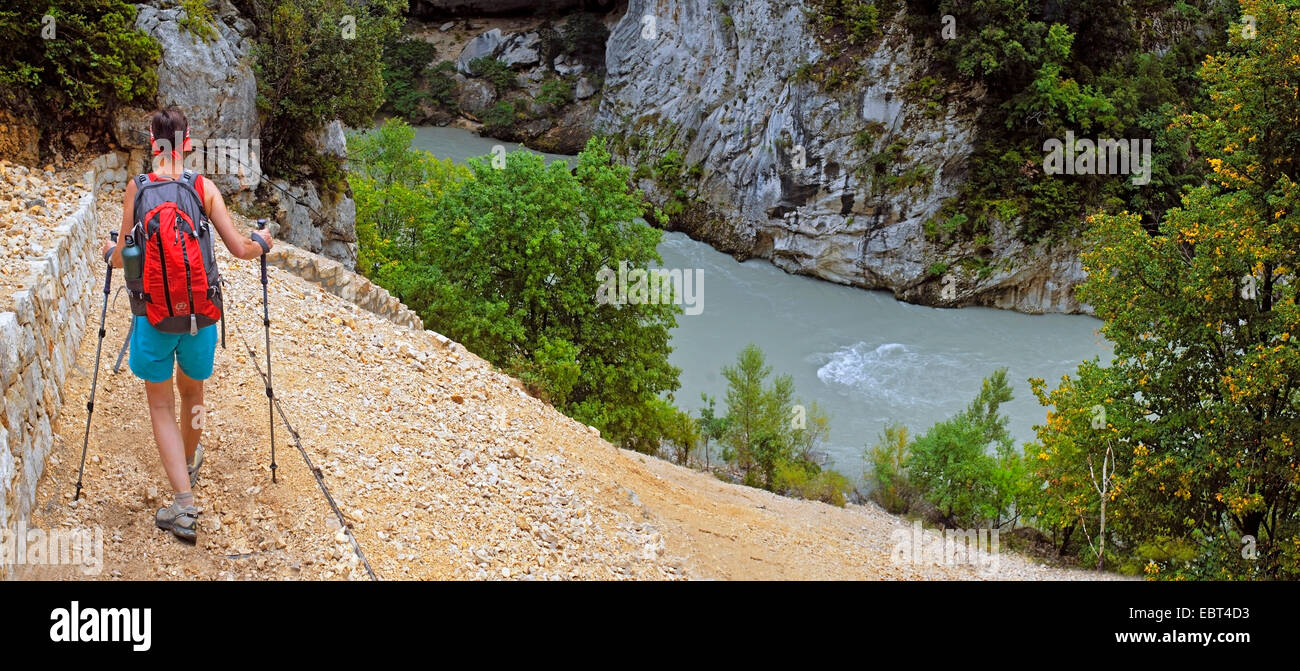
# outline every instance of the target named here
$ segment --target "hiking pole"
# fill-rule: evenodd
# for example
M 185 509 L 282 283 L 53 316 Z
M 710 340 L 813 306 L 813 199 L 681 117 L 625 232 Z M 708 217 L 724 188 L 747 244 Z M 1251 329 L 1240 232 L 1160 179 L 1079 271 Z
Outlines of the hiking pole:
M 272 482 L 276 483 L 276 472 L 277 466 L 275 458 L 274 402 L 272 383 L 269 329 L 270 323 L 268 301 L 268 282 L 266 252 L 264 250 L 260 258 L 261 268 L 261 282 L 263 289 L 264 321 L 265 342 L 267 363 L 266 388 L 270 421 L 271 462 Z M 257 219 L 257 230 L 265 230 L 267 223 L 267 219 Z
M 106 258 L 106 273 L 103 291 L 104 295 L 104 300 L 101 312 L 101 323 L 98 333 L 95 367 L 92 376 L 92 385 L 89 399 L 86 404 L 87 412 L 87 419 L 85 433 L 83 440 L 83 448 L 74 498 L 74 502 L 78 500 L 82 486 L 82 481 L 88 444 L 88 437 L 92 419 L 99 367 L 103 340 L 106 334 L 105 327 L 106 313 L 111 289 L 112 263 L 111 250 Z M 118 232 L 111 232 L 110 236 L 113 242 L 117 242 Z

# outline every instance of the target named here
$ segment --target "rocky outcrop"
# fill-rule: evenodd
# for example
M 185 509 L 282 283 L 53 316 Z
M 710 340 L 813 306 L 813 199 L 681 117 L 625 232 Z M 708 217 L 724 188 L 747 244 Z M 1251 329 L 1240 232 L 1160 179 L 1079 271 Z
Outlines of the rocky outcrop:
M 136 27 L 153 37 L 160 44 L 163 56 L 158 71 L 158 106 L 176 105 L 185 113 L 190 125 L 192 141 L 196 150 L 217 153 L 216 143 L 245 142 L 250 155 L 235 161 L 215 162 L 215 156 L 198 156 L 205 164 L 204 174 L 214 180 L 229 200 L 249 203 L 261 180 L 257 143 L 260 131 L 256 103 L 257 94 L 252 55 L 254 27 L 226 0 L 218 3 L 213 24 L 217 37 L 210 40 L 195 35 L 179 23 L 184 11 L 178 7 L 168 8 L 140 5 L 136 17 Z M 115 140 L 123 147 L 138 151 L 141 158 L 149 147 L 148 109 L 127 108 L 116 110 L 112 123 Z M 132 170 L 140 169 L 132 160 Z
M 466 45 L 458 57 L 456 63 L 457 71 L 463 75 L 478 75 L 471 67 L 471 63 L 478 58 L 487 58 L 495 56 L 499 52 L 502 42 L 502 32 L 499 28 L 487 31 L 477 36 Z
M 527 67 L 536 65 L 541 61 L 540 50 L 540 35 L 534 31 L 522 33 L 517 33 L 502 44 L 500 59 L 510 67 Z
M 546 60 L 541 34 L 537 29 L 505 34 L 499 29 L 492 29 L 475 37 L 464 46 L 456 61 L 457 105 L 460 115 L 475 122 L 484 122 L 486 113 L 500 102 L 510 103 L 517 112 L 513 123 L 501 123 L 499 118 L 484 132 L 501 139 L 520 142 L 531 148 L 551 153 L 574 154 L 581 150 L 590 136 L 599 103 L 598 79 L 588 76 L 576 77 L 586 70 L 585 66 L 561 54 Z M 477 58 L 495 58 L 516 72 L 514 87 L 501 91 L 480 77 L 469 65 Z M 570 91 L 568 102 L 556 103 L 553 98 L 538 100 L 547 81 L 559 82 Z
M 739 257 L 764 257 L 785 270 L 855 286 L 892 290 L 900 299 L 935 305 L 989 305 L 1029 312 L 1086 312 L 1073 295 L 1073 287 L 1083 276 L 1074 249 L 1064 245 L 1024 245 L 1004 222 L 989 241 L 945 244 L 925 229 L 966 179 L 981 91 L 939 89 L 944 104 L 933 106 L 934 92 L 920 93 L 915 85 L 927 69 L 925 50 L 903 26 L 901 14 L 886 22 L 880 42 L 860 63 L 862 76 L 851 85 L 833 88 L 807 75 L 837 55 L 824 53 L 806 16 L 809 3 L 761 1 L 726 5 L 709 0 L 682 0 L 669 13 L 647 0 L 632 0 L 608 40 L 605 90 L 594 128 L 615 137 L 615 153 L 631 166 L 650 166 L 670 152 L 677 152 L 695 190 L 682 200 L 671 175 L 641 173 L 640 186 L 672 215 L 667 224 Z M 647 39 L 643 16 L 655 15 L 656 35 Z
M 322 129 L 307 136 L 310 144 L 316 148 L 319 153 L 339 159 L 347 159 L 345 130 L 341 121 L 337 119 L 325 125 Z
M 487 110 L 496 100 L 495 89 L 488 83 L 479 79 L 466 79 L 458 77 L 460 84 L 457 102 L 460 112 L 470 119 L 478 121 L 483 112 Z
M 355 202 L 345 193 L 320 190 L 313 182 L 292 183 L 284 179 L 265 180 L 259 198 L 272 206 L 275 225 L 271 229 L 275 236 L 314 253 L 319 253 L 339 261 L 348 269 L 355 268 L 357 254 L 355 225 L 356 211 Z

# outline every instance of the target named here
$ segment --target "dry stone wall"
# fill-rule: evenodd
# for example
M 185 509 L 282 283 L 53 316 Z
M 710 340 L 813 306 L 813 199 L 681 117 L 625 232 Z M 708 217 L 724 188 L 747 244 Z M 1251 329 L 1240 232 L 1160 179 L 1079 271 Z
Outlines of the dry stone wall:
M 308 281 L 313 282 L 327 291 L 399 325 L 419 331 L 424 330 L 422 319 L 388 291 L 349 269 L 339 262 L 307 251 L 277 239 L 274 250 L 268 255 L 268 262 Z
M 3 396 L 3 411 L 0 415 L 0 528 L 13 529 L 20 522 L 28 522 L 36 488 L 53 445 L 52 427 L 66 399 L 61 394 L 86 330 L 88 317 L 97 297 L 102 298 L 103 265 L 95 250 L 100 237 L 95 228 L 94 191 L 81 197 L 77 209 L 55 228 L 55 238 L 43 256 L 29 262 L 29 274 L 21 289 L 11 295 L 12 310 L 0 312 L 0 392 Z M 86 184 L 95 184 L 99 178 L 87 173 Z M 0 565 L 0 577 L 8 577 L 9 567 Z

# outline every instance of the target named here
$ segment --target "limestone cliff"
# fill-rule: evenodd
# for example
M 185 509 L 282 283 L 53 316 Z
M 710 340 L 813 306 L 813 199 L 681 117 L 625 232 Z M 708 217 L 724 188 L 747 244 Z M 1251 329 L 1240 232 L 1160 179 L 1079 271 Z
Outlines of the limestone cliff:
M 833 88 L 806 75 L 828 61 L 808 20 L 809 2 L 683 0 L 673 3 L 633 0 L 613 30 L 607 46 L 607 80 L 595 128 L 612 136 L 618 157 L 638 170 L 638 182 L 655 204 L 668 207 L 667 227 L 682 230 L 740 258 L 764 257 L 788 271 L 866 288 L 891 290 L 900 300 L 937 305 L 987 305 L 1027 312 L 1087 312 L 1073 296 L 1073 286 L 1084 278 L 1075 249 L 1067 245 L 1027 245 L 1016 238 L 1010 221 L 983 241 L 943 244 L 928 238 L 925 227 L 967 179 L 982 91 L 956 89 L 939 81 L 940 95 L 920 93 L 929 49 L 904 27 L 901 14 L 884 23 L 882 39 L 864 58 L 861 79 Z M 679 157 L 682 180 L 673 174 Z

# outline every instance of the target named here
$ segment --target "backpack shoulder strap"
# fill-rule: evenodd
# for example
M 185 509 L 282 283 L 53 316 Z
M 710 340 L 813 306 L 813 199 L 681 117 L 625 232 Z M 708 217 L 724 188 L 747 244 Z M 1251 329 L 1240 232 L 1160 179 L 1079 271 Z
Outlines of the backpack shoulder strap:
M 195 171 L 186 169 L 183 173 L 179 181 L 191 190 L 198 204 L 200 211 L 200 215 L 206 219 L 206 209 L 202 195 L 199 190 L 198 180 L 199 176 Z
M 143 213 L 139 211 L 141 201 L 144 189 L 150 182 L 147 173 L 141 173 L 132 180 L 136 183 L 137 189 L 136 193 L 133 199 L 133 205 L 134 217 L 138 222 Z

